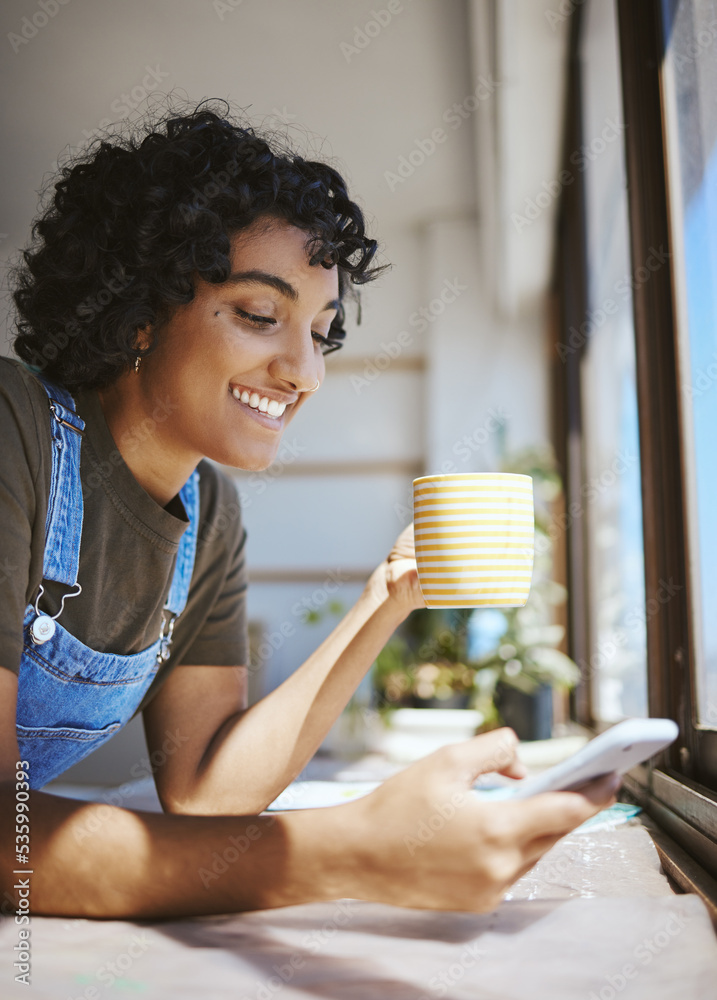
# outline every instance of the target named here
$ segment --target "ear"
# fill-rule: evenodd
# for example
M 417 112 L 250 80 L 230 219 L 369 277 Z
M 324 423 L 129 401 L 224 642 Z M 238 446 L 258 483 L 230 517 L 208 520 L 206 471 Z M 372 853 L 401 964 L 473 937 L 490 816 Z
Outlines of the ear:
M 146 350 L 149 346 L 152 340 L 152 326 L 149 324 L 137 329 L 135 338 L 134 349 L 138 351 Z

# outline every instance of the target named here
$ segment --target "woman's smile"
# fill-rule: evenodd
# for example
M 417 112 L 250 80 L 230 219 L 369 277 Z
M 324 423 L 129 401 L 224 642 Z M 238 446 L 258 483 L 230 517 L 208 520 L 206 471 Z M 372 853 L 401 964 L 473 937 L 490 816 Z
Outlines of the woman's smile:
M 249 416 L 261 424 L 275 431 L 283 430 L 284 422 L 283 417 L 287 407 L 287 402 L 279 402 L 276 398 L 265 395 L 260 395 L 260 391 L 244 389 L 234 386 L 230 386 L 230 393 L 233 399 L 242 409 Z

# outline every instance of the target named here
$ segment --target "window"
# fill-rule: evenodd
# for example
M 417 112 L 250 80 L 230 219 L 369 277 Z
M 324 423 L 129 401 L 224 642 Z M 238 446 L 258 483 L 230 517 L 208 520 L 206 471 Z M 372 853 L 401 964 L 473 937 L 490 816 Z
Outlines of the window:
M 717 106 L 713 97 L 717 88 L 717 2 L 710 0 L 663 4 L 663 29 L 665 45 L 665 120 L 674 258 L 681 420 L 685 473 L 690 590 L 692 595 L 693 651 L 696 723 L 717 729 L 717 520 L 714 501 L 717 496 L 717 449 L 714 442 L 717 429 Z
M 588 665 L 592 678 L 592 715 L 597 723 L 612 723 L 624 718 L 647 715 L 646 628 L 641 485 L 632 289 L 636 278 L 631 269 L 623 137 L 624 131 L 616 19 L 613 4 L 592 1 L 586 8 L 580 51 L 582 79 L 582 139 L 577 157 L 570 153 L 584 173 L 588 318 L 580 368 L 583 438 L 583 501 L 585 508 L 589 654 Z
M 667 716 L 679 722 L 680 739 L 648 766 L 637 767 L 625 778 L 625 793 L 641 804 L 653 822 L 653 835 L 667 870 L 689 891 L 698 891 L 717 914 L 717 521 L 712 500 L 717 494 L 717 94 L 717 0 L 588 0 L 573 12 L 564 164 L 579 148 L 595 154 L 563 191 L 556 258 L 557 316 L 554 345 L 563 363 L 554 362 L 555 437 L 567 487 L 567 566 L 570 596 L 570 652 L 583 666 L 585 677 L 571 705 L 576 719 L 597 730 L 625 715 Z M 623 449 L 625 472 L 607 478 L 595 495 L 585 493 Z M 593 143 L 609 118 L 625 126 L 616 142 Z

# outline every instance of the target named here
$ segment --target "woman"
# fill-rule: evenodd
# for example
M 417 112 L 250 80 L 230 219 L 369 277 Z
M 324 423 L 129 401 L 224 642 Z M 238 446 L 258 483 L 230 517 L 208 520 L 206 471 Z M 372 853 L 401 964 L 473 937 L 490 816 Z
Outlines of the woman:
M 335 808 L 257 816 L 302 771 L 395 627 L 422 602 L 409 530 L 371 576 L 358 602 L 323 644 L 284 684 L 248 710 L 246 704 L 245 576 L 241 519 L 219 521 L 236 500 L 231 483 L 205 459 L 247 470 L 263 470 L 275 459 L 284 427 L 322 385 L 325 353 L 342 345 L 344 301 L 352 288 L 375 277 L 375 241 L 365 236 L 363 216 L 337 173 L 327 166 L 275 151 L 257 134 L 202 106 L 191 114 L 169 117 L 141 139 L 106 142 L 63 174 L 16 277 L 17 360 L 0 361 L 2 549 L 6 568 L 0 624 L 0 763 L 3 769 L 3 880 L 10 889 L 20 853 L 32 862 L 31 909 L 35 913 L 106 917 L 156 917 L 261 908 L 350 896 L 416 907 L 486 910 L 562 836 L 614 799 L 610 780 L 595 782 L 582 793 L 553 793 L 514 803 L 478 803 L 467 790 L 482 770 L 522 776 L 512 730 L 502 729 L 429 756 L 362 799 Z M 141 710 L 164 814 L 152 815 L 54 797 L 40 788 L 108 738 Z M 16 786 L 29 788 L 29 837 L 13 821 Z M 235 859 L 218 869 L 216 857 Z

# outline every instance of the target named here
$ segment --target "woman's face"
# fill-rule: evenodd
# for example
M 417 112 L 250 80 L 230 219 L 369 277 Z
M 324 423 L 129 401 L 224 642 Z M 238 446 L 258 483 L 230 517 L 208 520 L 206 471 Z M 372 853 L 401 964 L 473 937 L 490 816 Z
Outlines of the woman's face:
M 165 443 L 243 470 L 261 470 L 269 466 L 276 456 L 283 430 L 323 378 L 325 370 L 320 338 L 326 337 L 338 307 L 338 276 L 336 267 L 310 266 L 305 248 L 307 234 L 284 220 L 263 217 L 241 232 L 232 240 L 231 275 L 226 282 L 216 285 L 198 279 L 193 302 L 175 309 L 168 322 L 159 329 L 157 349 L 144 359 L 137 377 L 144 376 L 153 393 L 173 404 L 172 415 L 161 430 L 173 439 Z

